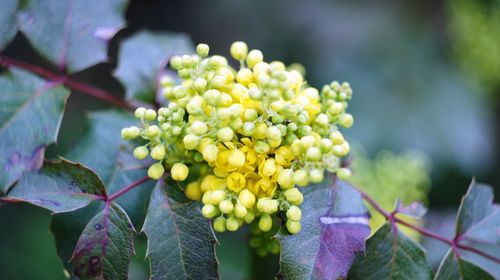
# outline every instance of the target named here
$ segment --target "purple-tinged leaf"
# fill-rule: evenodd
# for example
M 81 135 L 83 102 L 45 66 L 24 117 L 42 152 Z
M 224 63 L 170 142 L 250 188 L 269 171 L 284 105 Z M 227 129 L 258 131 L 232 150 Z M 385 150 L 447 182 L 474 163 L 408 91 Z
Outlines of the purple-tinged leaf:
M 500 206 L 494 204 L 493 211 L 490 215 L 486 216 L 483 220 L 477 223 L 468 230 L 463 236 L 466 239 L 470 241 L 475 242 L 500 246 Z
M 9 193 L 5 199 L 12 201 L 24 201 L 42 207 L 46 208 L 56 213 L 72 211 L 87 206 L 90 202 L 101 199 L 106 196 L 104 185 L 100 178 L 91 170 L 79 164 L 70 162 L 65 160 L 61 160 L 57 162 L 46 162 L 41 170 L 37 172 L 26 173 Z
M 69 93 L 64 87 L 48 83 L 37 77 L 24 71 L 12 69 L 0 76 L 0 193 L 6 193 L 14 182 L 18 180 L 25 171 L 36 171 L 42 166 L 46 146 L 56 141 L 65 106 Z
M 27 0 L 26 7 L 20 14 L 18 18 L 20 28 L 26 36 L 34 48 L 50 61 L 61 68 L 65 68 L 71 73 L 77 72 L 101 62 L 108 61 L 107 50 L 108 42 L 116 32 L 125 26 L 124 14 L 128 1 L 124 0 L 68 0 L 64 1 L 54 0 Z
M 427 208 L 424 206 L 422 202 L 418 201 L 413 202 L 407 205 L 403 205 L 403 203 L 398 199 L 396 203 L 395 212 L 398 213 L 406 215 L 412 217 L 416 218 L 420 218 L 424 216 L 427 212 Z
M 160 181 L 152 192 L 143 231 L 148 238 L 147 255 L 150 262 L 152 280 L 167 279 L 219 279 L 217 268 L 218 264 L 215 254 L 216 239 L 208 221 L 201 215 L 199 202 L 191 201 L 185 197 L 183 193 L 179 192 L 174 184 L 168 184 L 168 195 L 164 181 Z
M 470 279 L 493 280 L 494 278 L 487 272 L 481 268 L 461 258 L 454 254 L 452 250 L 449 250 L 439 267 L 434 279 L 435 280 L 466 280 Z
M 349 272 L 348 278 L 357 280 L 370 279 L 415 279 L 428 280 L 432 279 L 432 271 L 426 259 L 425 252 L 421 246 L 406 236 L 399 230 L 392 228 L 387 222 L 366 242 L 366 251 L 364 255 L 359 255 L 354 262 Z
M 471 228 L 471 227 L 480 222 L 493 212 L 493 190 L 489 186 L 476 183 L 473 179 L 466 194 L 463 198 L 459 208 L 457 217 L 456 234 L 457 236 L 462 235 Z
M 16 18 L 16 14 L 18 7 L 18 0 L 0 0 L 0 8 L 1 6 L 0 13 L 0 51 L 13 39 L 17 32 L 18 28 Z
M 358 192 L 347 183 L 339 180 L 333 186 L 331 180 L 326 180 L 323 184 L 310 186 L 304 189 L 304 202 L 301 207 L 303 212 L 302 225 L 302 231 L 295 235 L 291 235 L 283 229 L 279 233 L 277 237 L 281 244 L 281 267 L 279 277 L 285 279 L 330 279 L 345 278 L 354 259 L 365 250 L 365 242 L 370 233 L 368 222 L 368 213 Z
M 71 259 L 72 273 L 82 279 L 128 279 L 128 267 L 131 256 L 135 254 L 133 242 L 133 234 L 135 231 L 127 215 L 121 207 L 116 204 L 112 204 L 104 208 L 104 210 L 92 218 L 83 231 L 79 239 Z
M 113 75 L 124 84 L 127 99 L 142 102 L 154 103 L 157 90 L 158 79 L 167 65 L 169 57 L 175 54 L 192 54 L 194 49 L 188 36 L 182 34 L 162 33 L 147 31 L 141 31 L 126 39 L 122 42 L 119 51 L 118 66 Z

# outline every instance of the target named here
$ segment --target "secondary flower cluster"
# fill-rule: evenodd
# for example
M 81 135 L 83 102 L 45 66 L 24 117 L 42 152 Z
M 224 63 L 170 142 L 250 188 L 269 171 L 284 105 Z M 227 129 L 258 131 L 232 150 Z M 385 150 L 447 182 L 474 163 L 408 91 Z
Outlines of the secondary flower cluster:
M 177 71 L 180 80 L 177 84 L 173 78 L 167 76 L 161 79 L 162 91 L 169 104 L 157 111 L 138 107 L 134 115 L 142 121 L 143 128 L 132 126 L 122 130 L 122 138 L 127 139 L 143 138 L 147 141 L 146 145 L 135 148 L 134 156 L 142 160 L 149 156 L 157 162 L 150 166 L 148 173 L 152 179 L 160 179 L 167 168 L 174 180 L 185 181 L 192 166 L 201 164 L 206 167 L 197 170 L 197 178 L 188 178 L 185 190 L 186 196 L 203 202 L 202 215 L 212 219 L 215 231 L 235 231 L 243 224 L 257 220 L 260 231 L 269 232 L 273 223 L 272 217 L 282 211 L 281 217 L 286 217 L 286 227 L 292 235 L 300 231 L 301 211 L 299 207 L 303 200 L 303 195 L 296 186 L 304 187 L 312 183 L 322 182 L 325 171 L 336 172 L 339 177 L 347 178 L 351 171 L 340 167 L 340 158 L 348 154 L 350 148 L 337 126 L 348 128 L 353 124 L 353 116 L 345 112 L 352 93 L 349 84 L 334 82 L 324 86 L 320 92 L 306 83 L 299 69 L 287 68 L 281 61 L 264 62 L 262 52 L 256 49 L 249 51 L 245 42 L 234 42 L 230 49 L 231 56 L 240 63 L 239 70 L 233 69 L 225 58 L 218 55 L 208 56 L 209 48 L 206 44 L 197 45 L 197 55 L 173 56 L 170 61 L 170 66 Z

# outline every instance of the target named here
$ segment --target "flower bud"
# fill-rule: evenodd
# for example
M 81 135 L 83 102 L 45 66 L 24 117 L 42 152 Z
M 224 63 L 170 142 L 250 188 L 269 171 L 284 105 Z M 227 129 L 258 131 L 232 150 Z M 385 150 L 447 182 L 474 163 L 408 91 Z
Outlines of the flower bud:
M 316 140 L 313 135 L 308 135 L 301 138 L 300 141 L 304 150 L 307 150 L 315 144 Z
M 329 138 L 333 143 L 335 145 L 339 145 L 344 143 L 344 138 L 341 132 L 337 130 L 334 130 L 334 131 L 330 133 Z
M 206 57 L 209 53 L 209 49 L 210 49 L 208 45 L 206 44 L 198 44 L 196 48 L 196 50 L 197 54 L 201 57 Z
M 215 219 L 213 223 L 213 229 L 218 232 L 225 232 L 226 230 L 226 219 L 223 217 L 219 217 Z
M 147 121 L 152 121 L 156 118 L 157 114 L 155 110 L 151 109 L 147 109 L 144 114 L 144 119 Z
M 319 148 L 315 147 L 310 147 L 306 152 L 306 160 L 311 161 L 317 161 L 321 160 L 322 154 Z
M 136 147 L 133 152 L 134 156 L 135 157 L 140 160 L 141 160 L 145 159 L 148 155 L 149 153 L 148 149 L 144 146 L 138 146 L 140 147 Z
M 223 213 L 228 214 L 232 212 L 233 212 L 234 207 L 232 202 L 230 202 L 232 201 L 227 199 L 222 201 L 221 201 L 219 205 L 219 210 Z
M 294 205 L 299 205 L 301 204 L 303 200 L 303 196 L 301 192 L 296 188 L 292 188 L 285 191 L 284 190 L 284 195 L 288 202 L 289 202 Z
M 313 169 L 310 171 L 309 178 L 312 183 L 319 183 L 323 181 L 324 177 L 324 171 L 321 169 Z
M 239 221 L 234 217 L 230 217 L 226 219 L 226 227 L 228 231 L 234 231 L 238 230 L 239 226 Z
M 230 142 L 235 137 L 234 132 L 231 128 L 227 127 L 225 127 L 221 129 L 217 132 L 218 141 L 219 140 L 223 142 Z
M 250 108 L 251 109 L 246 109 L 244 113 L 244 120 L 250 122 L 256 120 L 258 117 L 258 113 L 256 109 Z
M 148 127 L 145 132 L 148 137 L 155 137 L 159 135 L 160 131 L 159 127 L 156 125 L 152 125 Z
M 221 190 L 215 190 L 211 192 L 210 198 L 211 204 L 218 205 L 225 199 L 226 195 L 227 194 L 223 191 Z
M 278 201 L 274 199 L 272 199 L 264 201 L 263 206 L 263 210 L 262 212 L 270 214 L 273 214 L 277 212 L 278 211 L 279 203 Z
M 161 162 L 157 162 L 159 163 L 152 164 L 148 169 L 148 175 L 151 179 L 156 180 L 160 179 L 163 174 L 164 174 L 165 170 Z
M 340 102 L 336 102 L 334 103 L 328 107 L 327 112 L 332 116 L 336 116 L 342 113 L 344 109 L 344 105 Z
M 293 220 L 289 220 L 286 222 L 286 226 L 288 230 L 291 234 L 295 234 L 301 231 L 301 226 L 300 222 L 292 221 Z
M 189 173 L 189 169 L 185 164 L 181 163 L 177 163 L 173 165 L 171 169 L 171 178 L 177 181 L 184 181 L 187 177 Z
M 247 212 L 247 213 L 243 219 L 245 223 L 250 224 L 255 219 L 255 215 L 252 210 L 248 211 Z
M 194 88 L 200 91 L 204 90 L 207 84 L 207 81 L 203 78 L 199 77 L 197 78 L 196 78 L 193 84 Z
M 334 155 L 338 157 L 342 157 L 348 154 L 350 150 L 350 146 L 349 146 L 348 142 L 345 142 L 340 145 L 334 145 L 332 149 Z
M 246 208 L 250 209 L 254 206 L 255 202 L 255 196 L 253 193 L 246 189 L 244 189 L 239 193 L 238 198 L 238 199 Z
M 202 215 L 207 218 L 212 218 L 218 215 L 219 213 L 219 212 L 215 206 L 210 204 L 207 204 L 203 206 L 201 212 L 202 210 Z
M 262 99 L 262 93 L 257 87 L 253 87 L 249 89 L 248 94 L 250 98 L 257 101 Z
M 350 114 L 346 113 L 339 116 L 338 123 L 341 127 L 346 128 L 350 128 L 353 124 L 353 116 Z
M 282 136 L 281 131 L 278 127 L 274 126 L 271 126 L 267 128 L 266 133 L 266 137 L 269 139 L 280 139 Z
M 308 185 L 309 181 L 309 179 L 306 171 L 301 169 L 298 170 L 297 170 L 293 173 L 293 177 L 294 183 L 300 186 L 304 187 Z
M 261 51 L 256 49 L 252 49 L 248 54 L 246 61 L 249 68 L 253 68 L 256 64 L 263 61 L 263 55 Z
M 181 56 L 177 55 L 174 55 L 170 60 L 170 65 L 173 69 L 178 70 L 180 70 L 182 67 L 182 60 Z
M 209 144 L 204 147 L 202 151 L 203 158 L 208 162 L 214 162 L 217 158 L 218 153 L 218 149 L 216 145 L 212 144 Z
M 273 175 L 277 170 L 276 163 L 274 158 L 268 158 L 264 163 L 262 170 L 262 174 L 265 176 L 269 177 Z
M 206 123 L 201 121 L 194 121 L 190 126 L 190 131 L 199 136 L 200 136 L 207 133 L 208 129 L 208 127 Z
M 186 187 L 185 191 L 186 197 L 187 197 L 192 200 L 200 200 L 202 195 L 200 187 L 200 183 L 197 181 L 196 181 L 189 183 Z
M 163 160 L 165 157 L 166 153 L 165 148 L 163 144 L 159 144 L 159 145 L 154 146 L 152 150 L 151 151 L 151 157 L 156 160 Z
M 271 146 L 264 141 L 257 141 L 254 147 L 255 152 L 258 153 L 263 154 L 267 154 L 270 150 Z
M 286 213 L 287 219 L 291 220 L 292 221 L 297 221 L 297 222 L 301 220 L 302 214 L 302 213 L 299 207 L 295 206 L 291 206 L 287 211 Z
M 352 174 L 351 170 L 347 168 L 339 168 L 336 173 L 338 178 L 341 180 L 346 180 L 350 178 Z
M 239 218 L 244 218 L 247 214 L 248 210 L 247 209 L 241 202 L 237 202 L 234 208 L 234 215 Z
M 242 151 L 238 150 L 234 150 L 230 152 L 228 159 L 228 164 L 232 167 L 236 167 L 238 168 L 244 165 L 245 163 L 245 155 Z
M 282 189 L 288 189 L 293 187 L 294 185 L 293 174 L 293 170 L 291 169 L 282 169 L 279 174 L 278 178 L 277 179 L 278 184 L 280 185 Z
M 251 70 L 244 68 L 240 70 L 239 70 L 236 77 L 237 82 L 242 84 L 246 86 L 247 85 L 253 81 L 253 74 Z
M 246 56 L 247 58 L 248 48 L 245 42 L 237 41 L 233 43 L 230 48 L 230 53 L 233 58 L 240 61 L 245 60 Z
M 220 102 L 221 98 L 221 94 L 219 91 L 215 89 L 213 89 L 206 91 L 203 95 L 203 99 L 205 102 L 206 103 L 213 106 L 218 106 Z
M 266 137 L 267 129 L 267 125 L 264 123 L 260 122 L 255 125 L 255 129 L 254 132 L 253 137 L 260 140 L 261 139 L 265 139 Z
M 183 142 L 185 149 L 190 150 L 194 150 L 198 145 L 199 141 L 199 137 L 193 134 L 188 134 L 183 138 Z
M 241 132 L 243 135 L 248 136 L 252 136 L 252 135 L 254 132 L 255 127 L 254 123 L 250 122 L 245 122 L 242 127 Z
M 145 112 L 146 112 L 146 108 L 142 107 L 140 107 L 135 110 L 134 114 L 136 118 L 140 119 L 144 118 Z
M 262 215 L 259 221 L 258 226 L 260 230 L 264 232 L 268 232 L 272 227 L 272 219 L 270 215 L 269 214 L 265 214 L 263 215 Z

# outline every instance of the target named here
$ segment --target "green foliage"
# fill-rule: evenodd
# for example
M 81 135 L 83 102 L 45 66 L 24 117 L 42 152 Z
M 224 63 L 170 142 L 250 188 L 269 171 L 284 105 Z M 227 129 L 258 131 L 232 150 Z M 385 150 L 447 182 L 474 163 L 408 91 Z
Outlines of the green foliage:
M 48 145 L 56 141 L 60 123 L 62 119 L 65 104 L 69 94 L 67 90 L 62 87 L 47 83 L 41 79 L 27 72 L 13 69 L 0 76 L 0 87 L 2 91 L 0 95 L 0 140 L 0 165 L 2 169 L 0 173 L 0 193 L 6 193 L 15 181 L 19 179 L 23 172 L 37 170 L 42 166 L 45 149 Z
M 449 28 L 452 34 L 455 45 L 456 58 L 463 68 L 464 72 L 478 80 L 486 89 L 492 92 L 500 88 L 500 57 L 500 1 L 496 0 L 488 1 L 464 0 L 451 0 L 447 2 L 449 17 Z
M 483 279 L 485 280 L 494 279 L 492 276 L 479 267 L 467 261 L 462 259 L 455 254 L 452 250 L 449 250 L 439 268 L 434 279 L 437 280 L 453 280 L 457 279 L 461 280 L 472 279 Z
M 0 7 L 3 7 L 0 11 L 0 25 L 3 29 L 0 33 L 0 50 L 2 50 L 16 34 L 17 32 L 16 16 L 16 12 L 18 7 L 18 0 L 0 0 Z
M 399 155 L 388 151 L 384 151 L 376 155 L 374 159 L 370 159 L 361 152 L 355 152 L 352 165 L 353 175 L 349 181 L 359 187 L 377 201 L 384 209 L 393 210 L 397 198 L 406 205 L 414 201 L 426 201 L 431 182 L 430 177 L 430 166 L 429 159 L 417 152 L 407 152 Z M 373 232 L 385 223 L 385 218 L 373 208 L 369 207 L 371 217 L 370 224 Z M 418 235 L 413 231 L 404 231 L 414 237 Z

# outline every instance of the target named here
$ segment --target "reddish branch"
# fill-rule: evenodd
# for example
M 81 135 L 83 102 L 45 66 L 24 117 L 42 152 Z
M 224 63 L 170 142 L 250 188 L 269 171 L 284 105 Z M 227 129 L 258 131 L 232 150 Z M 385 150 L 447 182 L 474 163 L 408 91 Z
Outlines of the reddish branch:
M 416 231 L 425 236 L 438 240 L 451 246 L 452 250 L 457 254 L 458 254 L 457 248 L 475 253 L 491 260 L 497 263 L 500 263 L 500 259 L 494 256 L 488 254 L 475 248 L 465 245 L 459 243 L 460 238 L 449 239 L 445 237 L 421 227 L 407 222 L 395 216 L 395 213 L 390 213 L 384 209 L 367 194 L 358 188 L 355 187 L 365 201 L 366 201 L 376 210 L 392 223 L 397 223 L 403 225 Z
M 70 78 L 65 74 L 60 74 L 40 66 L 28 63 L 14 59 L 3 56 L 0 56 L 0 65 L 4 67 L 8 67 L 12 66 L 23 69 L 38 75 L 54 82 L 61 83 L 72 89 L 88 95 L 92 96 L 110 103 L 120 107 L 126 108 L 130 108 L 132 107 L 122 99 L 113 95 L 106 91 L 101 89 L 85 83 L 79 82 Z
M 131 184 L 115 193 L 107 197 L 106 201 L 112 201 L 122 195 L 134 188 L 149 180 L 150 179 L 147 175 L 139 180 Z

